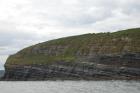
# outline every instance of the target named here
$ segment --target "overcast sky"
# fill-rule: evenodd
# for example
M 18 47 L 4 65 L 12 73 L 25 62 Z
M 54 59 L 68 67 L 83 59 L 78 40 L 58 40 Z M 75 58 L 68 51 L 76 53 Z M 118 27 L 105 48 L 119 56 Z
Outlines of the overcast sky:
M 115 31 L 123 29 L 133 28 L 140 27 L 140 0 L 0 0 L 0 69 L 3 69 L 3 65 L 8 55 L 15 53 L 21 49 L 30 45 L 56 38 L 74 35 L 87 33 L 108 32 Z

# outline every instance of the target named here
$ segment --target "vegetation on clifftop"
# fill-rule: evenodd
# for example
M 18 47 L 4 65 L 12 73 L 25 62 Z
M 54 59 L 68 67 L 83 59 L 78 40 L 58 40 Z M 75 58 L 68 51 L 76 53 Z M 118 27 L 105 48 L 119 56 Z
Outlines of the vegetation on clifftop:
M 62 38 L 49 41 L 37 44 L 24 49 L 20 51 L 16 54 L 15 55 L 11 55 L 7 60 L 6 65 L 11 64 L 19 64 L 23 65 L 34 64 L 46 64 L 54 62 L 62 61 L 67 62 L 75 62 L 79 57 L 88 56 L 94 54 L 94 53 L 99 54 L 119 54 L 128 52 L 137 53 L 135 52 L 140 52 L 140 28 L 135 28 L 137 29 L 130 29 L 116 32 L 110 33 L 100 33 L 94 34 L 96 33 L 69 37 Z

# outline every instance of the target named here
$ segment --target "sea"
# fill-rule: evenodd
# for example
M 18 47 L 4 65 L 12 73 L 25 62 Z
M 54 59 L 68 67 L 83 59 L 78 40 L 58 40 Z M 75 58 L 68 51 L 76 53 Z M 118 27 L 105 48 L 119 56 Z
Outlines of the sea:
M 82 81 L 0 81 L 0 93 L 140 93 L 140 81 L 118 81 L 120 80 L 114 81 L 115 80 L 107 81 L 84 81 L 80 80 Z

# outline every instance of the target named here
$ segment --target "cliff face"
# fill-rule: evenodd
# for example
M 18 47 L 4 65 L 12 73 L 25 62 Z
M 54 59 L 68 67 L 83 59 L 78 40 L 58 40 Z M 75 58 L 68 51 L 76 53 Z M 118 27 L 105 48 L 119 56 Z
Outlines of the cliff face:
M 10 56 L 7 60 L 5 67 L 6 72 L 4 78 L 6 80 L 32 80 L 65 79 L 140 79 L 140 29 L 131 29 L 127 30 L 111 33 L 86 34 L 84 35 L 69 37 L 50 41 L 31 46 L 22 50 L 15 54 Z

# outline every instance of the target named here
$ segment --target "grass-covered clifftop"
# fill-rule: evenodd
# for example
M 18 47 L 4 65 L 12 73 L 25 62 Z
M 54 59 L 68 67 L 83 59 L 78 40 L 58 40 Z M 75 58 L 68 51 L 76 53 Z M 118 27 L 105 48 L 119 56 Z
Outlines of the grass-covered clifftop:
M 57 39 L 41 43 L 29 47 L 24 49 L 13 55 L 12 55 L 8 58 L 6 63 L 5 66 L 12 64 L 18 65 L 22 65 L 41 64 L 48 64 L 50 63 L 63 61 L 64 62 L 73 62 L 80 61 L 85 57 L 93 56 L 97 54 L 101 54 L 102 55 L 106 54 L 111 55 L 117 55 L 125 53 L 135 53 L 140 52 L 140 28 L 136 28 L 138 29 L 132 29 L 126 30 L 110 33 L 100 33 L 94 34 L 96 33 L 69 37 Z

